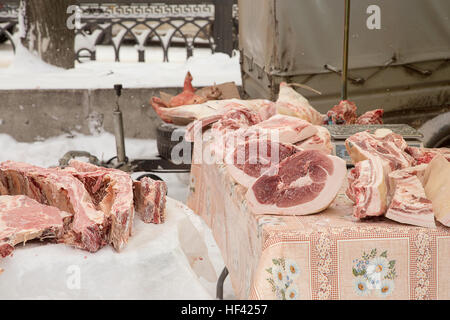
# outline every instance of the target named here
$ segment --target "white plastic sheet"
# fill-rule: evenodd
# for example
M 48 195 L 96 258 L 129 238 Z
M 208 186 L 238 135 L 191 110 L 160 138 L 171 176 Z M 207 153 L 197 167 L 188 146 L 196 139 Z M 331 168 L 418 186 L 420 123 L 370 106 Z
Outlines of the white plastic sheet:
M 221 259 L 216 245 L 204 223 L 183 204 L 175 200 L 169 198 L 167 202 L 167 222 L 161 225 L 144 224 L 136 217 L 134 232 L 126 248 L 120 253 L 115 252 L 112 247 L 108 246 L 93 254 L 61 244 L 51 244 L 29 243 L 25 246 L 18 246 L 11 257 L 0 260 L 0 267 L 6 270 L 0 276 L 0 299 L 211 299 L 215 298 L 215 286 L 219 271 L 224 266 L 220 264 Z M 209 252 L 212 252 L 213 262 L 211 258 Z

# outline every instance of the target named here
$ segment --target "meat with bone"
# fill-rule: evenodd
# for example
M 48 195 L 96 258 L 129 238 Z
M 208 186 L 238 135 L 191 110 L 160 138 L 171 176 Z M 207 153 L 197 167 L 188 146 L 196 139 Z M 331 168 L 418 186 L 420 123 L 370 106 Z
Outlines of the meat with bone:
M 357 133 L 346 139 L 345 146 L 354 164 L 362 160 L 369 159 L 373 157 L 378 157 L 388 164 L 391 172 L 392 171 L 409 167 L 415 164 L 415 160 L 410 155 L 405 152 L 407 145 L 405 141 L 401 135 L 393 133 L 391 130 L 377 130 L 373 135 L 367 131 Z
M 247 100 L 229 99 L 231 100 L 209 101 L 203 105 L 191 106 L 200 110 L 195 112 L 195 115 L 192 120 L 197 119 L 197 120 L 190 123 L 186 128 L 186 132 L 185 137 L 186 141 L 193 142 L 196 137 L 201 138 L 202 133 L 205 128 L 223 119 L 226 120 L 232 118 L 234 113 L 234 120 L 237 120 L 235 116 L 240 115 L 236 110 L 241 110 L 240 116 L 245 116 L 248 122 L 244 123 L 245 126 L 252 125 L 258 122 L 269 118 L 275 114 L 276 112 L 275 104 L 268 100 L 257 99 L 255 100 Z M 191 112 L 192 110 L 186 110 L 182 112 Z
M 377 157 L 373 157 L 356 163 L 354 168 L 349 172 L 348 177 L 349 185 L 346 191 L 347 196 L 354 202 L 353 212 L 353 216 L 359 219 L 369 216 L 378 216 L 382 215 L 386 212 L 387 204 L 387 196 L 388 188 L 384 166 L 385 164 Z
M 416 160 L 417 164 L 428 163 L 432 160 L 435 156 L 440 155 L 444 156 L 447 160 L 448 161 L 450 161 L 450 148 L 425 148 L 413 147 L 409 146 L 404 150 L 409 154 Z
M 437 155 L 428 165 L 425 171 L 424 180 L 424 187 L 427 198 L 431 200 L 436 219 L 445 226 L 450 227 L 450 163 L 441 155 Z
M 7 256 L 12 252 L 15 245 L 26 242 L 33 239 L 58 239 L 62 238 L 64 231 L 71 219 L 72 215 L 68 212 L 62 211 L 54 207 L 41 204 L 34 200 L 24 195 L 12 196 L 5 195 L 0 197 L 0 256 L 3 257 Z
M 247 190 L 246 197 L 249 207 L 254 214 L 304 215 L 318 212 L 327 208 L 335 198 L 341 186 L 346 174 L 346 164 L 344 160 L 335 156 L 331 156 L 317 150 L 304 150 L 296 153 L 280 162 L 278 165 L 271 168 L 255 181 L 253 185 Z
M 134 215 L 133 190 L 133 185 L 131 177 L 126 173 L 120 170 L 100 167 L 80 161 L 75 160 L 71 160 L 65 171 L 71 174 L 81 182 L 92 197 L 93 202 L 97 209 L 103 212 L 110 226 L 110 230 L 108 236 L 108 242 L 112 244 L 115 249 L 119 251 L 125 246 L 131 233 Z
M 134 199 L 134 203 L 135 209 L 138 215 L 143 222 L 147 223 L 162 224 L 165 220 L 165 213 L 166 197 L 167 187 L 166 182 L 154 180 L 148 177 L 144 177 L 139 181 L 133 181 Z
M 57 207 L 59 209 L 73 214 L 73 220 L 71 224 L 70 229 L 64 236 L 64 242 L 92 252 L 97 251 L 107 243 L 107 221 L 103 213 L 96 209 L 89 194 L 84 187 L 82 183 L 75 178 L 69 173 L 58 168 L 54 169 L 46 169 L 24 163 L 7 161 L 0 164 L 0 179 L 3 185 L 6 189 L 8 195 L 25 195 L 43 204 Z
M 262 131 L 271 131 L 270 135 L 273 140 L 278 135 L 278 141 L 285 143 L 295 143 L 306 139 L 316 134 L 318 131 L 317 127 L 313 125 L 307 121 L 294 117 L 279 114 L 271 117 L 270 118 L 259 123 L 254 126 L 255 129 L 262 129 Z
M 323 124 L 324 115 L 321 114 L 311 106 L 307 99 L 300 94 L 292 88 L 288 83 L 282 82 L 280 84 L 280 88 L 278 100 L 276 101 L 277 111 L 278 113 L 290 116 L 294 116 L 307 121 L 313 124 L 318 125 Z
M 390 192 L 393 196 L 386 214 L 386 217 L 397 222 L 419 226 L 432 228 L 436 226 L 434 220 L 434 215 L 431 201 L 426 196 L 422 183 L 422 182 L 427 164 L 417 166 L 395 171 L 389 174 L 390 188 Z
M 260 139 L 253 139 L 237 146 L 234 151 L 229 154 L 227 161 L 227 169 L 229 173 L 234 179 L 238 183 L 248 188 L 266 171 L 271 167 L 276 165 L 286 158 L 299 151 L 295 146 L 269 140 L 269 139 L 262 138 Z
M 357 108 L 353 102 L 346 100 L 342 100 L 339 104 L 335 106 L 327 112 L 327 118 L 325 122 L 327 124 L 355 124 L 356 122 L 357 116 L 356 112 Z
M 321 126 L 315 126 L 317 130 L 317 133 L 303 141 L 296 143 L 299 148 L 306 150 L 320 150 L 328 154 L 332 154 L 333 150 L 333 146 L 331 142 L 331 136 L 329 132 L 325 127 Z
M 382 118 L 384 111 L 383 109 L 376 109 L 367 112 L 357 118 L 356 123 L 357 124 L 361 125 L 370 124 L 383 124 L 383 118 Z

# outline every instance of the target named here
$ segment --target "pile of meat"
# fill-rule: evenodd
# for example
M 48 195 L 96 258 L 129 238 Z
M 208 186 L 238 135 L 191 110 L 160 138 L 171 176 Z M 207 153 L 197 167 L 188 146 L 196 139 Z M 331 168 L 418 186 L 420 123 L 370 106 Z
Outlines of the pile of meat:
M 425 227 L 436 227 L 435 218 L 444 225 L 450 226 L 450 162 L 450 149 L 445 148 L 433 149 L 409 147 L 401 136 L 387 129 L 379 129 L 373 135 L 367 131 L 357 133 L 346 140 L 346 148 L 355 166 L 348 175 L 349 185 L 346 194 L 354 202 L 353 215 L 358 219 L 367 217 L 384 215 L 388 218 L 403 223 Z
M 382 118 L 384 111 L 383 109 L 377 109 L 369 111 L 358 117 L 357 114 L 357 109 L 356 105 L 352 102 L 347 100 L 342 100 L 339 104 L 335 106 L 330 110 L 328 111 L 323 124 L 336 124 L 340 125 L 357 124 L 361 125 L 374 124 L 383 124 L 383 120 Z
M 236 99 L 228 99 L 222 100 L 221 91 L 215 86 L 206 88 L 200 91 L 195 91 L 191 83 L 193 77 L 188 73 L 185 80 L 183 92 L 174 97 L 167 98 L 165 103 L 162 98 L 153 97 L 151 101 L 151 105 L 162 120 L 168 123 L 180 123 L 180 119 L 184 119 L 181 123 L 187 123 L 197 120 L 214 118 L 216 122 L 227 109 L 230 104 L 245 104 L 244 100 Z M 378 109 L 369 111 L 358 117 L 356 105 L 352 102 L 344 100 L 334 107 L 324 115 L 320 113 L 310 105 L 309 101 L 292 88 L 293 84 L 282 82 L 280 85 L 279 96 L 275 104 L 274 109 L 280 114 L 296 117 L 307 121 L 315 125 L 330 124 L 382 124 L 383 109 Z M 260 101 L 262 103 L 270 103 L 270 101 L 264 100 L 249 100 L 249 103 Z
M 165 219 L 165 204 L 167 187 L 163 181 L 155 181 L 146 177 L 139 181 L 133 181 L 127 173 L 119 170 L 100 167 L 73 159 L 67 168 L 43 168 L 23 163 L 9 161 L 0 163 L 0 256 L 5 257 L 11 253 L 15 245 L 33 239 L 50 239 L 92 252 L 95 252 L 109 243 L 119 252 L 126 245 L 132 233 L 135 210 L 144 223 L 163 223 Z
M 315 213 L 323 210 L 329 206 L 337 194 L 345 178 L 346 172 L 346 165 L 344 160 L 331 155 L 333 148 L 328 130 L 321 126 L 322 116 L 309 104 L 307 100 L 289 86 L 283 86 L 278 101 L 274 103 L 267 100 L 241 100 L 223 101 L 218 112 L 201 118 L 188 126 L 185 139 L 189 141 L 195 141 L 195 145 L 199 145 L 208 140 L 207 149 L 202 155 L 208 154 L 208 159 L 225 165 L 231 177 L 239 184 L 247 188 L 246 197 L 249 208 L 255 214 L 303 215 Z M 207 160 L 195 158 L 193 163 Z

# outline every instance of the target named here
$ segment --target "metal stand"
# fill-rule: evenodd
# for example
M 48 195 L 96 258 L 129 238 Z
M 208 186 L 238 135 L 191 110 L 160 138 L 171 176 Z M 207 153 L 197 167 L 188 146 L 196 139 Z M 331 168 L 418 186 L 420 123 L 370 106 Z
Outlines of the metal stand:
M 345 0 L 345 9 L 344 30 L 343 53 L 342 79 L 342 85 L 341 100 L 347 100 L 347 88 L 348 66 L 348 57 L 349 37 L 350 15 L 350 0 Z
M 219 300 L 223 300 L 223 288 L 224 282 L 229 273 L 228 269 L 225 266 L 217 282 L 216 293 L 216 298 Z

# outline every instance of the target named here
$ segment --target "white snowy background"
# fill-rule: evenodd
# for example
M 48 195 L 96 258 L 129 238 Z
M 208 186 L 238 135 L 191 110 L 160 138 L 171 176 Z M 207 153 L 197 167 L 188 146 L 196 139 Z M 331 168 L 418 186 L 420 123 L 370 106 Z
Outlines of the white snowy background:
M 146 225 L 135 219 L 135 232 L 124 252 L 118 254 L 109 246 L 93 254 L 61 245 L 39 245 L 33 243 L 15 250 L 14 255 L 0 261 L 0 267 L 6 270 L 1 276 L 0 298 L 47 298 L 78 299 L 86 298 L 165 299 L 214 299 L 216 295 L 216 281 L 224 266 L 220 252 L 207 225 L 180 202 L 187 201 L 189 174 L 159 174 L 168 184 L 169 193 L 168 210 L 167 223 L 160 225 Z M 169 58 L 171 62 L 163 64 L 160 49 L 146 48 L 147 63 L 137 63 L 137 53 L 134 47 L 122 48 L 121 63 L 115 63 L 112 48 L 99 46 L 97 53 L 98 61 L 79 64 L 72 70 L 64 70 L 47 65 L 19 46 L 15 57 L 7 43 L 0 46 L 0 89 L 95 88 L 110 88 L 119 80 L 126 87 L 181 87 L 186 71 L 190 70 L 194 77 L 194 86 L 203 86 L 235 80 L 237 86 L 241 84 L 238 53 L 233 58 L 221 53 L 212 55 L 208 49 L 195 49 L 193 57 L 186 61 L 186 51 L 182 48 L 171 48 Z M 7 134 L 0 134 L 0 161 L 12 160 L 25 162 L 45 167 L 58 165 L 58 161 L 68 150 L 82 150 L 90 152 L 105 161 L 115 155 L 115 140 L 112 134 L 102 133 L 94 136 L 78 134 L 71 136 L 65 135 L 31 143 L 20 143 Z M 152 157 L 157 153 L 155 140 L 126 139 L 127 155 L 130 159 Z M 80 288 L 70 289 L 66 282 L 72 271 L 67 265 L 79 267 L 81 279 Z M 224 290 L 224 299 L 235 298 L 230 282 L 227 277 Z

